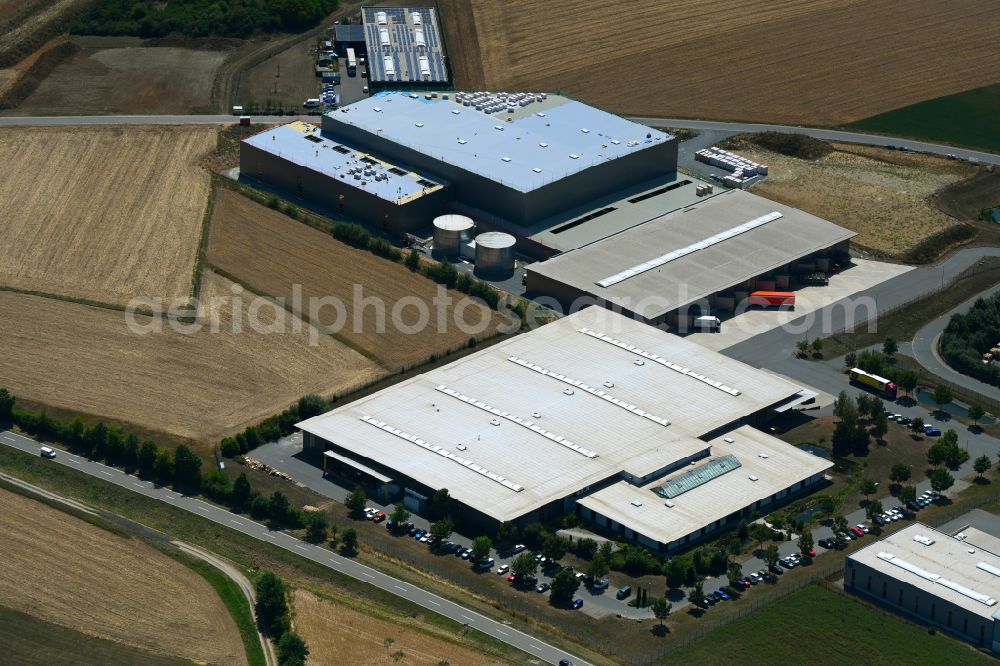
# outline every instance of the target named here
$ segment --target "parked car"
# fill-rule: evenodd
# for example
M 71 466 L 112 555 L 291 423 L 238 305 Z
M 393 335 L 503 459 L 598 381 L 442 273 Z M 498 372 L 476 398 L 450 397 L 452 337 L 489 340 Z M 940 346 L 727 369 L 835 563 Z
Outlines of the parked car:
M 521 552 L 525 549 L 525 545 L 521 544 L 515 544 L 512 549 L 512 553 L 516 554 Z
M 777 564 L 773 564 L 769 566 L 769 570 L 771 573 L 780 575 L 784 573 L 782 567 Z
M 471 549 L 465 549 L 460 553 L 460 557 L 465 560 L 467 560 L 472 556 L 472 552 Z
M 591 589 L 595 591 L 602 591 L 607 589 L 609 585 L 609 582 L 607 578 L 603 579 L 594 580 L 591 585 Z
M 939 428 L 928 425 L 924 429 L 924 433 L 925 435 L 934 437 L 941 436 L 943 432 Z
M 816 551 L 813 549 L 809 549 L 807 550 L 802 550 L 802 556 L 807 557 L 811 558 L 816 556 Z
M 378 509 L 371 507 L 367 507 L 364 509 L 364 513 L 367 520 L 372 520 L 374 516 L 378 511 Z
M 386 515 L 383 511 L 379 511 L 374 513 L 372 518 L 373 522 L 378 523 L 383 521 L 386 519 Z
M 497 575 L 501 575 L 506 574 L 509 570 L 509 565 L 504 564 L 497 568 L 496 571 Z
M 870 527 L 864 524 L 857 524 L 856 527 L 861 530 L 864 534 L 866 534 L 870 533 Z
M 923 507 L 914 500 L 910 500 L 906 502 L 906 507 L 912 511 L 916 512 L 923 508 Z
M 719 595 L 720 599 L 727 600 L 731 599 L 730 595 L 726 592 L 724 588 L 720 587 L 715 593 L 715 594 Z
M 417 529 L 419 530 L 415 531 L 412 535 L 415 540 L 419 540 L 427 534 L 425 531 Z
M 718 603 L 718 599 L 712 594 L 706 594 L 704 598 L 704 602 L 709 606 L 713 606 Z
M 752 585 L 756 585 L 762 582 L 762 578 L 756 573 L 750 573 L 747 577 Z
M 550 586 L 551 585 L 547 582 L 543 582 L 536 587 L 536 591 L 540 593 L 543 593 L 549 590 Z
M 517 579 L 516 574 L 511 574 L 507 576 L 506 580 L 511 583 L 514 583 Z
M 886 523 L 885 519 L 880 515 L 877 515 L 873 517 L 873 522 L 881 526 L 885 525 Z
M 578 598 L 573 601 L 571 605 L 572 609 L 577 609 L 581 608 L 584 604 L 584 600 L 582 598 Z
M 630 596 L 632 592 L 632 589 L 630 585 L 625 585 L 616 592 L 617 599 L 621 600 L 626 598 Z

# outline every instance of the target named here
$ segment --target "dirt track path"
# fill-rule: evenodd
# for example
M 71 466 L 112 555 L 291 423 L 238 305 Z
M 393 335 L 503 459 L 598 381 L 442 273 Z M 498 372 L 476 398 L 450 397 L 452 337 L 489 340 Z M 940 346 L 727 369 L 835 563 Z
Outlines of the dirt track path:
M 253 584 L 240 570 L 227 561 L 205 551 L 185 543 L 177 541 L 170 542 L 187 554 L 205 561 L 223 572 L 236 583 L 249 601 L 251 608 L 255 608 L 255 592 Z M 277 666 L 278 662 L 273 644 L 258 630 L 258 635 L 268 666 Z

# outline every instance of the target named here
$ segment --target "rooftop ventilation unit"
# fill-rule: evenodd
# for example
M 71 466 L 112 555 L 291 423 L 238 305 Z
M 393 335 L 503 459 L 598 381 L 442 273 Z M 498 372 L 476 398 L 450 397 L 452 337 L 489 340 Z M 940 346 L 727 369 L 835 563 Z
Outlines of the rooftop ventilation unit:
M 581 132 L 586 134 L 591 132 L 590 131 L 588 128 L 587 128 L 581 128 Z
M 979 569 L 987 572 L 995 576 L 1000 577 L 1000 568 L 998 568 L 985 562 L 980 562 L 975 566 Z
M 641 507 L 643 503 L 637 500 L 631 500 L 630 504 L 635 507 Z
M 734 443 L 735 440 L 731 437 L 726 436 L 724 439 L 725 442 L 730 444 Z
M 424 123 L 418 122 L 417 123 L 416 121 L 415 126 L 419 128 L 424 127 Z
M 467 143 L 468 142 L 464 139 L 461 138 L 457 139 L 457 141 L 458 143 L 463 145 Z
M 770 456 L 766 453 L 761 452 L 761 453 L 758 454 L 759 458 L 764 459 L 768 459 L 769 457 Z
M 675 506 L 674 503 L 669 500 L 665 501 L 665 506 L 669 508 L 673 508 Z
M 511 158 L 507 156 L 505 156 L 500 159 L 504 162 L 511 162 Z
M 927 536 L 918 534 L 918 535 L 913 536 L 913 541 L 920 543 L 926 546 L 929 546 L 935 543 L 935 540 Z
M 535 173 L 541 173 L 542 169 L 536 167 L 531 169 Z
M 458 115 L 462 112 L 458 109 L 454 109 L 450 112 L 455 115 Z
M 750 481 L 755 482 L 759 480 L 759 477 L 755 476 L 757 475 L 750 474 L 748 478 L 749 478 Z
M 572 159 L 579 159 L 579 155 L 577 154 L 571 154 L 568 156 Z
M 381 11 L 376 13 L 376 20 L 378 25 L 387 25 L 387 12 Z

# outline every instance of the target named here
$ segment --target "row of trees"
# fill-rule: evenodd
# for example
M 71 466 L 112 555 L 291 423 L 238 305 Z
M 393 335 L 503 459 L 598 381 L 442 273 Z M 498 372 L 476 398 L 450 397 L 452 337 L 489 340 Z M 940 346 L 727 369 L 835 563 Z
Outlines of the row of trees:
M 175 0 L 153 3 L 146 0 L 102 0 L 82 16 L 72 30 L 75 34 L 110 35 L 132 35 L 147 38 L 162 37 L 176 32 L 193 37 L 217 36 L 245 38 L 259 32 L 267 33 L 280 31 L 299 32 L 315 25 L 337 7 L 338 0 Z
M 856 400 L 842 390 L 834 404 L 834 415 L 839 418 L 832 437 L 833 454 L 837 457 L 844 457 L 851 454 L 860 455 L 867 455 L 871 435 L 881 440 L 888 430 L 888 422 L 882 401 L 878 397 L 862 394 Z
M 258 425 L 248 427 L 242 432 L 232 437 L 223 438 L 220 443 L 220 450 L 223 456 L 231 458 L 244 454 L 265 443 L 276 440 L 294 432 L 296 423 L 322 413 L 329 408 L 329 402 L 319 395 L 307 394 L 279 414 L 268 417 Z
M 288 592 L 284 583 L 275 573 L 267 571 L 256 581 L 256 602 L 255 609 L 258 625 L 263 633 L 274 641 L 277 651 L 279 666 L 304 666 L 309 653 L 306 642 L 295 632 L 291 630 L 289 605 L 287 600 Z

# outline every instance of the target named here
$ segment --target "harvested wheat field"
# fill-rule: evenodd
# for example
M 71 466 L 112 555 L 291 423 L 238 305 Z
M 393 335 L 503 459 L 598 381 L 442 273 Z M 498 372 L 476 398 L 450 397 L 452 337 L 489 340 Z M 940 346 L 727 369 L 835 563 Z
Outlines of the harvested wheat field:
M 117 419 L 202 442 L 212 442 L 278 412 L 306 393 L 333 394 L 372 382 L 384 374 L 377 364 L 270 305 L 252 310 L 253 300 L 239 287 L 212 273 L 205 273 L 201 299 L 208 306 L 199 321 L 199 330 L 183 335 L 163 320 L 162 331 L 141 335 L 129 330 L 124 313 L 11 292 L 0 292 L 0 343 L 6 351 L 0 362 L 0 385 L 27 399 L 66 409 Z M 139 316 L 135 320 L 144 326 L 154 320 Z M 219 325 L 212 331 L 212 314 Z M 233 317 L 234 308 L 244 315 Z M 234 321 L 242 328 L 235 333 Z
M 920 101 L 993 83 L 1000 68 L 1000 15 L 994 3 L 977 0 L 925 0 L 921 2 L 871 2 L 867 0 L 786 0 L 764 3 L 754 0 L 707 3 L 702 0 L 637 0 L 619 5 L 575 0 L 549 3 L 526 0 L 442 0 L 440 8 L 456 88 L 557 90 L 624 114 L 838 125 Z
M 957 220 L 943 213 L 932 201 L 932 195 L 941 188 L 971 176 L 977 171 L 974 166 L 940 157 L 914 154 L 849 144 L 833 144 L 835 150 L 822 158 L 812 161 L 781 155 L 757 148 L 737 150 L 739 154 L 769 166 L 769 175 L 753 187 L 753 193 L 808 211 L 859 233 L 852 243 L 899 259 L 928 236 L 957 224 Z
M 487 308 L 467 301 L 468 307 L 443 306 L 440 310 L 432 303 L 436 297 L 464 298 L 460 292 L 449 291 L 401 265 L 348 246 L 319 231 L 224 188 L 218 190 L 211 225 L 207 259 L 210 264 L 259 291 L 294 302 L 293 287 L 297 284 L 301 291 L 301 311 L 308 317 L 310 298 L 332 298 L 343 304 L 343 318 L 335 307 L 322 307 L 313 323 L 335 328 L 337 337 L 393 370 L 421 363 L 427 359 L 464 346 L 470 336 L 488 337 L 506 320 Z M 427 308 L 427 326 L 419 326 L 419 307 Z M 384 326 L 378 324 L 381 311 Z M 399 316 L 393 321 L 394 307 Z
M 122 538 L 43 504 L 5 490 L 0 490 L 0 548 L 5 560 L 0 572 L 0 598 L 5 606 L 84 633 L 155 652 L 212 664 L 240 664 L 246 661 L 240 633 L 226 607 L 210 584 L 195 572 L 138 540 Z
M 343 664 L 411 664 L 433 666 L 446 662 L 450 664 L 473 666 L 508 663 L 445 639 L 435 637 L 415 628 L 375 618 L 338 603 L 321 599 L 308 591 L 298 590 L 294 593 L 294 628 L 306 641 L 310 650 L 309 663 L 323 666 Z
M 217 132 L 214 127 L 25 127 L 0 129 L 0 164 L 4 165 L 4 177 L 0 179 L 0 200 L 4 206 L 4 223 L 0 228 L 0 285 L 114 304 L 125 304 L 134 296 L 183 298 L 189 295 L 209 186 L 209 175 L 196 164 L 200 157 L 214 148 Z

